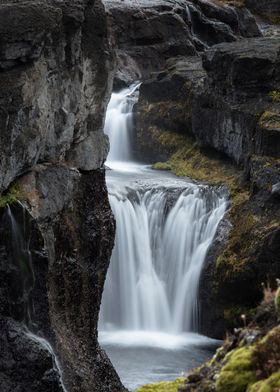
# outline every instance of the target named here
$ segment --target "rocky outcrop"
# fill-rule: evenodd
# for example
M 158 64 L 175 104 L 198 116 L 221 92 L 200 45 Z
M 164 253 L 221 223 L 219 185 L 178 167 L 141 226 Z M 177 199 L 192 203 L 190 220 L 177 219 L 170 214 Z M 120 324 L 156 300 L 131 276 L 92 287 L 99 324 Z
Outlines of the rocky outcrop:
M 108 43 L 104 8 L 100 0 L 51 0 L 43 1 L 27 0 L 23 2 L 4 0 L 0 6 L 1 35 L 0 56 L 0 195 L 0 270 L 0 318 L 1 330 L 0 379 L 1 391 L 61 391 L 61 373 L 67 392 L 122 391 L 123 387 L 108 358 L 98 344 L 97 322 L 103 286 L 114 241 L 114 221 L 108 202 L 103 166 L 108 150 L 108 139 L 103 133 L 104 117 L 112 82 L 112 58 Z M 53 349 L 52 354 L 41 341 L 33 338 L 29 331 L 47 340 Z M 60 371 L 53 361 L 53 354 L 60 364 Z
M 252 321 L 248 325 L 245 313 L 243 316 L 243 328 L 236 329 L 233 334 L 229 335 L 221 348 L 219 348 L 211 360 L 191 372 L 178 389 L 179 392 L 203 392 L 207 391 L 220 392 L 246 391 L 250 392 L 262 390 L 272 391 L 277 389 L 279 382 L 279 353 L 280 335 L 279 326 L 277 322 L 277 305 L 278 292 L 273 292 L 268 290 L 262 302 L 258 307 Z
M 31 391 L 63 392 L 60 382 L 58 371 L 54 366 L 54 359 L 47 349 L 38 342 L 33 340 L 23 331 L 22 326 L 11 319 L 0 319 L 1 332 L 0 341 L 1 346 L 0 369 L 0 387 L 2 392 L 15 391 L 22 391 L 26 390 Z
M 280 14 L 280 5 L 278 1 L 276 0 L 261 0 L 257 1 L 253 0 L 245 0 L 245 5 L 253 12 L 269 19 L 273 22 L 279 22 Z
M 87 172 L 82 174 L 75 170 L 60 166 L 39 165 L 29 174 L 20 179 L 19 186 L 27 207 L 31 214 L 35 218 L 43 237 L 48 257 L 49 266 L 47 279 L 50 328 L 54 333 L 54 343 L 64 370 L 65 383 L 68 391 L 111 391 L 121 390 L 121 385 L 119 379 L 106 355 L 98 345 L 97 336 L 98 316 L 104 282 L 109 262 L 114 239 L 114 222 L 108 201 L 103 170 Z
M 231 328 L 240 322 L 237 315 L 256 306 L 261 297 L 261 282 L 268 280 L 273 283 L 280 273 L 279 266 L 279 252 L 277 244 L 279 232 L 279 123 L 279 40 L 271 38 L 250 38 L 211 46 L 200 56 L 182 56 L 167 60 L 167 65 L 150 80 L 141 84 L 139 102 L 136 108 L 136 128 L 135 149 L 151 163 L 159 162 L 154 166 L 159 169 L 168 169 L 179 175 L 188 176 L 198 180 L 227 184 L 231 194 L 231 207 L 213 246 L 210 250 L 201 282 L 200 299 L 203 326 L 201 332 L 216 337 L 221 337 L 226 327 Z
M 193 56 L 202 51 L 209 46 L 222 42 L 229 42 L 234 41 L 241 37 L 253 37 L 261 34 L 251 13 L 245 7 L 237 10 L 231 7 L 224 7 L 213 3 L 200 0 L 184 1 L 155 0 L 151 1 L 143 0 L 133 3 L 129 1 L 106 0 L 105 4 L 108 16 L 111 45 L 116 52 L 115 86 L 118 87 L 136 80 L 149 78 L 154 73 L 163 69 L 167 60 L 172 57 L 183 56 Z
M 6 0 L 1 3 L 0 12 L 1 30 L 0 73 L 0 119 L 1 123 L 0 148 L 1 159 L 0 164 L 0 192 L 6 189 L 13 180 L 38 162 L 65 160 L 75 167 L 85 170 L 97 169 L 102 165 L 108 151 L 108 143 L 102 131 L 105 109 L 107 100 L 108 82 L 107 74 L 104 70 L 108 69 L 110 57 L 107 46 L 106 35 L 106 24 L 102 7 L 99 1 L 78 1 L 74 4 L 56 1 L 41 2 L 31 0 L 21 3 Z
M 250 155 L 256 152 L 260 154 L 277 156 L 279 152 L 279 132 L 268 129 L 262 125 L 261 116 L 266 110 L 277 111 L 279 107 L 278 103 L 271 102 L 270 92 L 278 89 L 280 78 L 279 70 L 280 62 L 279 52 L 280 46 L 278 39 L 253 39 L 230 44 L 220 44 L 208 50 L 203 58 L 203 64 L 208 76 L 200 92 L 196 94 L 193 112 L 193 132 L 201 146 L 210 146 L 224 153 L 233 159 L 239 164 L 244 164 Z

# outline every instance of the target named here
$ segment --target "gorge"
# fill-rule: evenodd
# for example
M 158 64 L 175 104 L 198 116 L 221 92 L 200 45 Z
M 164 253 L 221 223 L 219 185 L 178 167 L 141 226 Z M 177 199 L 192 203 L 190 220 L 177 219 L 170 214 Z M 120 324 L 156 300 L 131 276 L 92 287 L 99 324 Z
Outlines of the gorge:
M 116 220 L 117 229 L 115 246 L 106 280 L 102 302 L 99 339 L 108 352 L 112 351 L 112 357 L 126 387 L 133 390 L 147 382 L 156 381 L 181 374 L 169 364 L 172 360 L 178 367 L 182 353 L 198 349 L 190 365 L 192 367 L 207 356 L 207 346 L 211 347 L 211 340 L 186 332 L 198 332 L 199 312 L 197 298 L 199 279 L 207 251 L 213 240 L 218 225 L 226 210 L 226 195 L 224 190 L 178 179 L 171 175 L 154 172 L 145 165 L 133 162 L 132 144 L 133 132 L 133 105 L 137 99 L 137 84 L 118 93 L 114 93 L 108 107 L 105 129 L 113 146 L 109 155 L 107 163 L 111 170 L 107 171 L 107 182 L 110 203 Z M 143 363 L 137 375 L 136 364 Z M 157 376 L 159 365 L 161 361 L 162 370 Z M 165 355 L 165 361 L 158 358 Z M 148 353 L 150 357 L 148 363 L 146 358 Z M 203 346 L 206 352 L 203 356 Z M 164 374 L 164 368 L 169 372 Z
M 277 0 L 2 0 L 0 8 L 0 392 L 120 392 L 128 389 L 140 392 L 275 392 L 280 386 L 279 282 L 280 274 L 280 132 L 280 8 Z

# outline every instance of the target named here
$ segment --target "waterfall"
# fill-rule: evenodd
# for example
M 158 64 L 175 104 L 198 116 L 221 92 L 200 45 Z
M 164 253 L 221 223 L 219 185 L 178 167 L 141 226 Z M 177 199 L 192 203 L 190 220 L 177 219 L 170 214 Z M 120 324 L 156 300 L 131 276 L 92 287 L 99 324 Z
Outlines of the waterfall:
M 218 225 L 224 214 L 226 207 L 226 200 L 211 188 L 192 184 L 188 184 L 186 188 L 182 187 L 175 190 L 177 197 L 172 207 L 168 206 L 170 188 L 147 189 L 133 193 L 133 189 L 126 189 L 127 193 L 123 198 L 119 198 L 119 193 L 110 193 L 110 201 L 117 224 L 116 242 L 107 276 L 103 298 L 101 317 L 101 330 L 108 330 L 116 329 L 158 331 L 177 333 L 198 330 L 198 308 L 196 300 L 200 275 L 209 246 L 212 242 Z
M 130 87 L 124 89 L 118 93 L 112 93 L 112 96 L 108 106 L 105 124 L 105 133 L 109 136 L 110 144 L 110 150 L 107 161 L 108 164 L 118 161 L 131 161 L 132 157 L 131 150 L 131 133 L 133 122 L 133 115 L 132 113 L 133 107 L 138 97 L 138 89 L 141 84 L 134 84 Z
M 129 165 L 133 158 L 130 145 L 130 140 L 133 129 L 132 112 L 137 86 L 133 86 L 113 95 L 108 108 L 106 123 L 106 133 L 110 136 L 111 150 L 108 160 L 109 165 L 119 160 L 127 162 L 128 173 L 115 173 L 111 170 L 107 174 L 107 181 L 110 203 L 117 223 L 116 239 L 111 261 L 105 284 L 100 317 L 100 331 L 148 331 L 175 334 L 198 330 L 199 322 L 199 306 L 197 302 L 199 282 L 207 252 L 214 238 L 218 225 L 226 210 L 227 200 L 217 188 L 206 185 L 199 185 L 187 180 L 180 180 L 170 175 L 164 175 L 140 166 L 134 174 L 129 174 Z
M 8 204 L 6 211 L 10 225 L 11 241 L 12 245 L 12 254 L 13 262 L 20 271 L 21 289 L 21 295 L 24 309 L 23 310 L 23 321 L 27 326 L 31 326 L 32 322 L 32 316 L 34 311 L 31 296 L 32 289 L 33 289 L 35 280 L 31 253 L 29 247 L 30 235 L 29 237 L 28 219 L 26 215 L 26 210 L 22 207 L 22 226 L 18 223 L 9 205 Z
M 19 202 L 18 204 L 19 210 L 22 215 L 19 223 L 10 206 L 6 206 L 6 213 L 8 218 L 10 234 L 12 254 L 12 260 L 17 269 L 20 271 L 20 276 L 21 286 L 19 291 L 22 298 L 23 308 L 23 317 L 22 321 L 24 325 L 24 330 L 26 330 L 26 335 L 32 340 L 37 342 L 46 350 L 50 353 L 53 359 L 53 366 L 58 371 L 60 383 L 63 391 L 67 392 L 66 388 L 63 381 L 63 374 L 58 360 L 50 343 L 44 338 L 40 336 L 36 325 L 33 320 L 34 312 L 35 312 L 32 297 L 32 292 L 35 282 L 35 277 L 31 252 L 29 247 L 30 241 L 30 230 L 29 223 L 30 217 L 24 207 Z

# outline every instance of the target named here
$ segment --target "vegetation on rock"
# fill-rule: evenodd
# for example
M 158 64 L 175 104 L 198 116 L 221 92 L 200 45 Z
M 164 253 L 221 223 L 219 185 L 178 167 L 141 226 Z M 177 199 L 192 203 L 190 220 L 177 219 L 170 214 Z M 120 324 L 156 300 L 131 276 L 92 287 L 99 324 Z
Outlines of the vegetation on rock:
M 15 185 L 13 185 L 6 193 L 1 196 L 0 197 L 0 208 L 2 208 L 6 207 L 6 205 L 12 204 L 18 201 L 20 195 L 18 187 Z
M 183 384 L 184 379 L 183 378 L 179 378 L 174 381 L 161 382 L 153 384 L 149 384 L 144 386 L 137 390 L 137 392 L 177 392 L 178 388 Z
M 274 110 L 275 111 L 265 111 L 260 118 L 259 123 L 260 126 L 267 129 L 280 129 L 280 116 L 279 112 Z M 279 94 L 279 99 L 280 97 L 280 92 Z
M 252 347 L 243 347 L 229 353 L 225 359 L 226 363 L 223 367 L 219 375 L 218 379 L 216 383 L 216 388 L 217 392 L 245 392 L 248 386 L 252 384 L 256 381 L 256 377 L 253 369 L 252 360 L 252 355 L 253 351 Z
M 272 100 L 275 104 L 275 102 L 280 102 L 280 90 L 274 90 L 270 92 L 269 95 Z
M 258 370 L 256 372 L 258 379 L 263 379 L 269 377 L 280 369 L 280 327 L 278 326 L 273 329 L 257 344 L 252 357 L 252 361 L 254 368 Z

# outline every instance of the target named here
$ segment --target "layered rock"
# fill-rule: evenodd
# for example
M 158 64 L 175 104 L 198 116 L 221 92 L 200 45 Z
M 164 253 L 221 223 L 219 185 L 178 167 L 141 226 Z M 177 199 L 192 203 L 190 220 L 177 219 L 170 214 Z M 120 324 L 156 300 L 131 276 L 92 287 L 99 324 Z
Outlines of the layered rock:
M 234 41 L 242 36 L 247 37 L 259 36 L 261 34 L 251 13 L 245 8 L 237 10 L 231 7 L 225 7 L 200 0 L 186 1 L 155 0 L 151 1 L 143 0 L 137 2 L 110 0 L 106 0 L 105 5 L 107 10 L 111 44 L 116 54 L 116 71 L 115 86 L 118 87 L 136 80 L 149 78 L 151 74 L 164 68 L 166 61 L 172 57 L 183 56 L 192 56 L 217 43 Z
M 0 206 L 1 237 L 0 242 L 0 308 L 1 338 L 0 379 L 1 391 L 62 391 L 60 376 L 52 355 L 40 341 L 32 338 L 29 331 L 46 339 L 51 345 L 61 366 L 64 383 L 68 392 L 107 391 L 122 391 L 123 387 L 109 360 L 98 344 L 97 324 L 103 286 L 114 240 L 114 221 L 108 202 L 103 166 L 108 150 L 108 139 L 103 133 L 104 117 L 111 86 L 111 53 L 108 46 L 105 13 L 101 0 L 60 1 L 56 0 L 19 2 L 6 0 L 0 4 L 1 36 L 0 63 L 0 116 L 1 120 L 0 143 Z M 17 198 L 22 203 L 3 208 L 6 203 L 13 203 Z
M 220 44 L 208 50 L 203 58 L 203 64 L 208 76 L 201 90 L 197 95 L 194 103 L 193 118 L 193 132 L 202 146 L 210 146 L 223 152 L 238 163 L 245 163 L 247 158 L 255 152 L 259 154 L 277 156 L 279 155 L 279 132 L 275 129 L 268 129 L 259 122 L 261 115 L 268 109 L 276 112 L 279 106 L 277 102 L 272 103 L 269 93 L 278 89 L 280 78 L 279 70 L 280 62 L 279 52 L 280 46 L 278 39 L 252 39 L 232 44 Z
M 238 315 L 256 305 L 261 297 L 261 282 L 268 280 L 274 284 L 279 273 L 279 252 L 277 243 L 279 234 L 279 111 L 279 40 L 271 38 L 251 38 L 213 45 L 200 56 L 178 56 L 168 60 L 163 69 L 141 85 L 139 103 L 136 108 L 136 135 L 134 148 L 151 163 L 162 161 L 154 166 L 159 169 L 168 169 L 179 175 L 186 175 L 198 180 L 227 184 L 231 193 L 231 207 L 219 231 L 215 242 L 209 253 L 201 283 L 200 298 L 202 310 L 202 332 L 215 337 L 221 337 L 226 326 L 230 328 L 239 323 Z
M 103 163 L 108 150 L 108 143 L 102 131 L 108 83 L 107 75 L 103 68 L 108 69 L 110 56 L 106 46 L 106 24 L 101 3 L 90 1 L 78 1 L 71 5 L 67 2 L 48 1 L 47 3 L 29 0 L 23 3 L 8 1 L 2 2 L 0 10 L 1 30 L 1 42 L 0 65 L 2 71 L 0 76 L 1 92 L 0 100 L 1 132 L 0 192 L 7 188 L 13 180 L 38 162 L 66 160 L 74 166 L 84 170 L 98 169 Z

